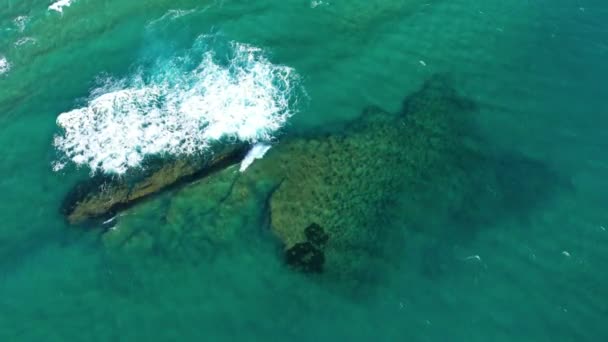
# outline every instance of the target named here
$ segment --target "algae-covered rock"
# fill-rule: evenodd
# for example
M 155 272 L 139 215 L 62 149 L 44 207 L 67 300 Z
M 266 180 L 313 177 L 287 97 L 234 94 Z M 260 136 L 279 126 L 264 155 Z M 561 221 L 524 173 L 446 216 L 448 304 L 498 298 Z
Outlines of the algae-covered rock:
M 451 223 L 461 223 L 465 226 L 477 227 L 501 216 L 509 204 L 526 196 L 528 183 L 551 184 L 551 172 L 521 157 L 520 165 L 528 167 L 528 178 L 514 182 L 508 166 L 514 159 L 498 152 L 476 135 L 473 116 L 477 111 L 476 104 L 458 95 L 445 77 L 435 76 L 418 91 L 405 99 L 402 111 L 393 115 L 374 107 L 367 108 L 361 117 L 339 133 L 316 137 L 299 138 L 284 142 L 268 154 L 257 166 L 264 173 L 273 173 L 283 181 L 270 198 L 271 228 L 286 248 L 289 263 L 296 263 L 305 271 L 323 271 L 339 277 L 357 278 L 368 276 L 375 263 L 382 263 L 394 236 L 402 236 L 406 229 L 447 229 Z M 319 225 L 327 236 L 327 243 L 322 249 L 312 243 L 305 230 L 312 225 Z M 547 187 L 539 186 L 539 193 L 546 193 Z M 308 264 L 297 263 L 299 259 L 306 260 Z M 399 216 L 399 225 L 394 221 Z
M 240 161 L 247 150 L 247 144 L 234 144 L 220 147 L 215 153 L 203 157 L 148 161 L 142 171 L 135 171 L 131 174 L 120 177 L 114 177 L 106 175 L 98 175 L 77 185 L 66 197 L 62 205 L 62 211 L 70 223 L 75 224 L 89 219 L 96 218 L 111 214 L 118 210 L 123 209 L 144 198 L 179 183 L 202 177 Z
M 458 95 L 445 78 L 438 76 L 426 82 L 420 90 L 406 98 L 400 113 L 390 114 L 376 107 L 368 107 L 360 117 L 335 133 L 285 139 L 269 150 L 263 159 L 255 161 L 243 174 L 234 167 L 224 169 L 165 196 L 161 196 L 117 219 L 117 228 L 104 233 L 105 245 L 120 250 L 151 250 L 158 254 L 194 259 L 203 251 L 222 249 L 245 234 L 263 235 L 260 227 L 268 228 L 281 243 L 284 262 L 296 270 L 307 273 L 319 273 L 332 279 L 349 281 L 376 278 L 380 269 L 388 263 L 393 249 L 404 248 L 403 235 L 412 230 L 464 235 L 497 219 L 528 210 L 551 190 L 556 178 L 545 166 L 522 156 L 500 153 L 477 135 L 473 122 L 477 109 L 474 103 Z
M 119 255 L 124 252 L 133 253 L 161 255 L 165 258 L 170 258 L 184 261 L 191 260 L 203 260 L 221 251 L 225 252 L 244 239 L 251 241 L 262 238 L 267 222 L 264 209 L 269 195 L 278 184 L 273 180 L 257 174 L 254 181 L 248 177 L 250 169 L 243 175 L 236 164 L 171 191 L 164 193 L 121 213 L 111 224 L 114 228 L 106 231 L 103 235 L 103 241 L 108 250 Z
M 409 183 L 433 182 L 432 175 L 451 166 L 453 158 L 467 157 L 467 149 L 460 140 L 468 124 L 473 107 L 470 102 L 457 96 L 440 77 L 427 83 L 423 89 L 406 100 L 404 112 L 394 116 L 377 108 L 368 108 L 360 119 L 350 125 L 343 132 L 319 137 L 300 138 L 285 142 L 272 150 L 257 166 L 266 173 L 274 173 L 283 180 L 281 185 L 273 194 L 270 200 L 271 228 L 284 244 L 287 251 L 294 251 L 304 255 L 315 250 L 306 235 L 306 229 L 314 224 L 323 228 L 328 237 L 324 253 L 324 269 L 340 272 L 345 268 L 351 268 L 353 252 L 364 258 L 376 253 L 375 245 L 386 234 L 384 220 L 388 217 L 391 205 L 405 191 Z

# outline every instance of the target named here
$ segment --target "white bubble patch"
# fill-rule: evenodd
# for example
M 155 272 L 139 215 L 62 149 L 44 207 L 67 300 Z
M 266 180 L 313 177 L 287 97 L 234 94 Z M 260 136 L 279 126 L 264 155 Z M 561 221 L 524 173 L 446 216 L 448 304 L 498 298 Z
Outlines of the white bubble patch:
M 64 7 L 69 7 L 72 3 L 74 1 L 70 0 L 58 0 L 50 5 L 48 8 L 48 10 L 52 10 L 60 13 L 64 13 L 63 12 Z
M 19 31 L 19 32 L 23 32 L 25 29 L 29 20 L 29 17 L 24 15 L 22 15 L 14 18 L 13 21 L 14 25 L 16 26 Z
M 244 159 L 242 161 L 240 165 L 239 172 L 243 172 L 257 159 L 261 159 L 272 146 L 262 143 L 256 143 L 248 152 Z
M 10 69 L 10 65 L 8 61 L 4 56 L 0 55 L 0 75 L 1 75 L 9 71 Z
M 292 114 L 289 103 L 293 85 L 298 77 L 292 68 L 273 64 L 266 59 L 260 49 L 243 44 L 233 43 L 231 57 L 227 63 L 217 63 L 212 52 L 203 52 L 201 62 L 188 69 L 182 65 L 193 62 L 190 58 L 179 57 L 162 64 L 161 70 L 150 77 L 138 75 L 126 80 L 112 81 L 106 86 L 95 90 L 86 107 L 73 110 L 59 115 L 56 122 L 62 129 L 62 134 L 55 136 L 54 145 L 63 157 L 55 163 L 53 169 L 58 170 L 70 162 L 88 167 L 93 171 L 120 174 L 140 164 L 147 155 L 190 155 L 207 151 L 212 143 L 220 141 L 245 141 L 254 143 L 270 141 L 277 130 L 281 128 Z

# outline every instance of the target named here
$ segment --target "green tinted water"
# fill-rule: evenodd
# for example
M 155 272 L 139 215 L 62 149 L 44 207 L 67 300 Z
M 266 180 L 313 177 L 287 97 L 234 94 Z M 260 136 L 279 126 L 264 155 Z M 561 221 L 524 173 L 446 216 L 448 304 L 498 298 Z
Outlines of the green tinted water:
M 0 52 L 11 68 L 0 76 L 0 219 L 0 338 L 4 340 L 253 339 L 454 340 L 602 341 L 607 338 L 608 278 L 603 268 L 608 258 L 608 196 L 606 140 L 608 126 L 605 79 L 608 74 L 608 7 L 602 1 L 517 1 L 441 0 L 307 1 L 150 1 L 76 0 L 60 14 L 47 11 L 48 1 L 0 1 Z M 205 239 L 205 234 L 217 234 L 217 230 L 197 226 L 186 229 L 198 239 L 179 235 L 184 227 L 158 232 L 167 200 L 185 211 L 209 206 L 196 191 L 168 194 L 135 209 L 124 223 L 146 228 L 166 244 L 147 252 L 116 250 L 105 244 L 100 226 L 68 227 L 58 209 L 65 193 L 80 179 L 88 177 L 88 170 L 53 172 L 50 165 L 57 157 L 52 138 L 59 132 L 55 120 L 60 113 L 82 106 L 99 76 L 127 77 L 157 60 L 183 53 L 202 33 L 261 47 L 273 63 L 288 65 L 298 71 L 307 96 L 296 104 L 298 112 L 288 123 L 291 131 L 318 132 L 359 115 L 365 106 L 376 105 L 395 112 L 408 95 L 435 73 L 450 73 L 457 91 L 477 102 L 479 134 L 500 148 L 535 159 L 558 175 L 559 183 L 546 182 L 551 196 L 538 198 L 532 191 L 521 206 L 505 207 L 501 216 L 472 230 L 459 220 L 437 227 L 390 227 L 403 233 L 403 239 L 386 243 L 400 246 L 376 273 L 380 279 L 369 279 L 364 291 L 352 292 L 330 282 L 294 272 L 284 265 L 280 246 L 272 234 L 251 218 L 257 203 L 254 198 L 231 222 L 221 239 Z M 28 18 L 22 30 L 13 21 L 22 14 Z M 430 210 L 419 215 L 430 219 L 436 214 Z M 525 185 L 526 172 L 517 175 Z

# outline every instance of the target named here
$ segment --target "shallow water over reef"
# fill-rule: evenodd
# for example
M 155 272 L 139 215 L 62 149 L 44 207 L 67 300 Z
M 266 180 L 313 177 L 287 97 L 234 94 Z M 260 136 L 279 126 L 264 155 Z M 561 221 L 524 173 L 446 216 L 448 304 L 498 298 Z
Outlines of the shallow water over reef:
M 315 339 L 458 341 L 601 341 L 606 339 L 608 236 L 606 130 L 608 126 L 605 79 L 608 75 L 608 6 L 599 0 L 512 2 L 467 0 L 283 1 L 156 1 L 76 0 L 61 2 L 0 0 L 0 294 L 0 339 L 9 341 L 143 339 L 154 340 Z M 237 161 L 202 177 L 193 177 L 101 218 L 70 225 L 59 208 L 74 186 L 91 179 L 91 165 L 120 160 L 134 178 L 147 176 L 146 158 L 158 157 L 169 163 L 198 155 L 182 146 L 208 140 L 211 126 L 221 144 L 268 144 L 272 147 L 242 173 Z M 88 122 L 79 115 L 73 133 L 88 135 L 79 151 L 58 148 L 56 137 L 67 137 L 56 118 L 67 112 L 91 116 Z M 137 94 L 114 107 L 96 108 L 94 100 L 109 94 L 125 94 Z M 125 123 L 113 135 L 105 131 L 104 113 Z M 249 131 L 251 115 L 270 119 Z M 158 139 L 192 133 L 184 142 Z M 247 47 L 253 56 L 235 54 L 234 46 Z M 95 150 L 93 143 L 113 148 Z M 206 77 L 192 78 L 193 69 Z M 198 70 L 206 55 L 209 63 Z

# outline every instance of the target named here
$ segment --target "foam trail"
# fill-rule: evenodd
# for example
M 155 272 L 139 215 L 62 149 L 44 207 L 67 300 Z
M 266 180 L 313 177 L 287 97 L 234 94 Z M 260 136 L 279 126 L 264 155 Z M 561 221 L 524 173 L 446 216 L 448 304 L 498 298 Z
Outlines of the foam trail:
M 115 218 L 119 217 L 117 215 L 112 217 L 111 218 L 106 220 L 103 223 L 102 221 L 102 225 L 105 225 L 111 223 L 117 219 Z
M 10 65 L 8 61 L 4 56 L 0 55 L 0 75 L 1 75 L 9 71 L 10 69 Z
M 14 46 L 18 47 L 23 45 L 30 44 L 34 44 L 36 43 L 36 39 L 31 37 L 24 37 L 22 38 L 21 38 L 14 43 Z
M 163 21 L 168 19 L 171 20 L 175 20 L 193 13 L 197 11 L 196 7 L 193 9 L 184 10 L 182 9 L 171 9 L 169 10 L 159 18 L 151 21 L 147 24 L 147 28 L 155 25 Z
M 89 167 L 92 172 L 99 171 L 112 174 L 122 174 L 132 168 L 139 167 L 146 156 L 153 155 L 185 156 L 209 151 L 212 144 L 225 141 L 265 142 L 271 140 L 275 132 L 281 128 L 292 114 L 289 104 L 293 84 L 297 79 L 294 70 L 286 66 L 272 64 L 264 56 L 260 49 L 243 44 L 230 43 L 231 58 L 224 63 L 217 62 L 212 51 L 201 52 L 194 48 L 185 56 L 176 57 L 169 61 L 160 62 L 151 76 L 139 74 L 128 79 L 107 81 L 107 85 L 94 91 L 86 107 L 76 109 L 59 115 L 57 122 L 64 132 L 54 138 L 54 145 L 64 158 L 55 162 L 53 170 L 61 170 L 68 162 Z
M 243 172 L 257 159 L 261 159 L 272 146 L 265 144 L 261 143 L 257 143 L 252 147 L 243 160 L 240 165 L 239 172 Z
M 72 0 L 59 0 L 49 6 L 48 9 L 48 10 L 52 10 L 61 13 L 63 13 L 63 9 L 64 7 L 68 7 L 72 4 Z

